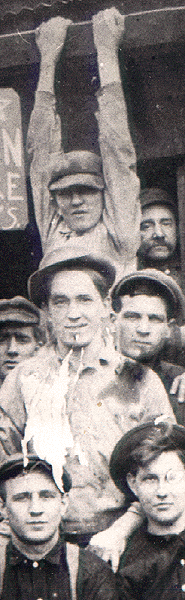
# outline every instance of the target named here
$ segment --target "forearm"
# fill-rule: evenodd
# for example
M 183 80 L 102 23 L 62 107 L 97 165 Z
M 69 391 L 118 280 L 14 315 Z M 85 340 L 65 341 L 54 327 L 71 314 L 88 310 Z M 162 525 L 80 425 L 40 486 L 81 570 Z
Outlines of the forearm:
M 118 50 L 124 31 L 124 17 L 114 9 L 108 9 L 99 13 L 93 20 L 94 41 L 96 46 L 100 80 L 100 89 L 97 95 L 98 101 L 98 110 L 96 114 L 99 131 L 99 140 L 105 184 L 105 199 L 104 222 L 120 253 L 127 255 L 127 261 L 132 261 L 139 244 L 140 210 L 139 199 L 139 181 L 135 172 L 136 156 L 130 133 L 127 114 L 127 108 L 121 83 L 118 56 Z

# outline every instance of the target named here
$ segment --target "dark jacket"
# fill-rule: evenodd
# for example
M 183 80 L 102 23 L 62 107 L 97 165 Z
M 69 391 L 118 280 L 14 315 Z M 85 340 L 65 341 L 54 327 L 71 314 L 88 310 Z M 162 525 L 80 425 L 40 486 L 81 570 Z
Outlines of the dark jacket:
M 65 546 L 60 540 L 47 556 L 39 561 L 32 561 L 18 551 L 10 542 L 7 548 L 6 563 L 1 600 L 71 600 L 68 564 L 67 566 Z M 79 566 L 77 584 L 77 600 L 118 600 L 115 584 L 115 576 L 108 564 L 91 552 L 81 548 L 79 555 Z
M 185 531 L 178 535 L 157 536 L 148 533 L 144 523 L 132 537 L 129 542 L 125 554 L 121 556 L 117 577 L 117 582 L 119 594 L 119 600 L 183 600 L 185 597 Z

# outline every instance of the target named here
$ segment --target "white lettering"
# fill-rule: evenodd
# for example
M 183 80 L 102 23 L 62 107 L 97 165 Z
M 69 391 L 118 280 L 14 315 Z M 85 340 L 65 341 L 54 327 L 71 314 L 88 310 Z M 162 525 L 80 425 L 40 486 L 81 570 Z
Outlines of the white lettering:
M 20 223 L 18 223 L 17 217 L 13 212 L 13 211 L 17 211 L 17 207 L 12 207 L 7 209 L 7 215 L 11 217 L 12 221 L 12 222 L 9 226 L 7 225 L 4 227 L 1 228 L 4 230 L 9 230 L 14 229 L 20 227 Z
M 14 195 L 14 190 L 15 190 L 17 186 L 17 182 L 13 182 L 14 179 L 20 180 L 21 176 L 17 173 L 9 172 L 7 172 L 7 192 L 8 200 L 11 201 L 15 201 L 19 200 L 23 201 L 24 199 L 22 196 L 18 195 Z
M 11 100 L 9 99 L 2 99 L 1 97 L 0 102 L 0 121 L 4 122 L 6 119 L 4 112 L 6 107 L 10 104 L 11 104 Z
M 3 127 L 2 131 L 4 148 L 4 157 L 5 165 L 9 166 L 12 157 L 13 161 L 17 167 L 21 167 L 21 130 L 18 128 L 16 128 L 16 131 L 14 143 L 11 139 L 8 132 Z

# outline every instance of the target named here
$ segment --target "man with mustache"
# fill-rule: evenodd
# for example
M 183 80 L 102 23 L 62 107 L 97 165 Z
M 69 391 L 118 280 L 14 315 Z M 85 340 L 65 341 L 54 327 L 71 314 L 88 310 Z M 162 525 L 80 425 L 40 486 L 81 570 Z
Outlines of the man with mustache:
M 164 190 L 157 188 L 146 188 L 140 192 L 140 198 L 142 213 L 140 228 L 141 241 L 139 251 L 138 249 L 139 268 L 156 268 L 161 270 L 175 278 L 177 282 L 181 286 L 181 278 L 180 261 L 178 249 L 177 218 L 177 208 L 171 195 Z

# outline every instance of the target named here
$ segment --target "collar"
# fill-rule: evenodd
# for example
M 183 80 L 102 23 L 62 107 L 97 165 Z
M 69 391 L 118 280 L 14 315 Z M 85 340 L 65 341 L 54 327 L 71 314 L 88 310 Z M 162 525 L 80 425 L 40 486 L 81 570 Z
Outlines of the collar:
M 35 561 L 27 557 L 23 554 L 10 542 L 8 549 L 8 550 L 10 554 L 10 564 L 15 566 L 16 565 L 27 562 L 28 563 L 32 563 L 36 562 L 39 564 L 44 561 L 49 562 L 49 563 L 59 565 L 61 562 L 61 553 L 65 554 L 65 546 L 60 539 L 57 543 L 47 555 L 39 560 L 35 560 Z
M 172 533 L 174 534 L 160 535 L 154 534 L 147 531 L 147 529 L 146 528 L 146 533 L 148 538 L 154 542 L 158 542 L 159 544 L 164 543 L 169 544 L 167 543 L 174 542 L 175 544 L 175 541 L 177 545 L 182 545 L 182 543 L 185 547 L 185 530 L 184 530 L 178 534 Z
M 115 369 L 119 361 L 119 354 L 114 350 L 113 343 L 109 340 L 105 342 L 102 339 L 101 347 L 93 349 L 91 355 L 90 352 L 88 358 L 83 360 L 83 367 L 82 372 L 87 369 L 98 370 L 100 366 L 106 366 L 115 363 Z M 69 363 L 74 369 L 77 369 L 80 363 L 74 359 L 73 352 L 70 358 Z M 62 364 L 63 358 L 59 353 L 58 347 L 56 345 L 55 351 L 57 358 L 59 364 Z M 79 355 L 79 362 L 80 360 L 80 353 Z

